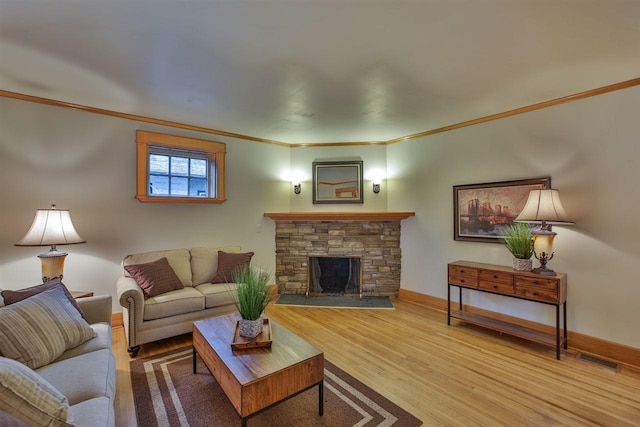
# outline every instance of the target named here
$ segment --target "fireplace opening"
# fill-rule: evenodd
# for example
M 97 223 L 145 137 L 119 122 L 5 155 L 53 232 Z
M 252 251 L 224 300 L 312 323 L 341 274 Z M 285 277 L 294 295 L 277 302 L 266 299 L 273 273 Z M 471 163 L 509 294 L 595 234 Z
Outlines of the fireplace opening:
M 309 257 L 309 282 L 308 293 L 315 294 L 347 294 L 360 295 L 360 257 Z

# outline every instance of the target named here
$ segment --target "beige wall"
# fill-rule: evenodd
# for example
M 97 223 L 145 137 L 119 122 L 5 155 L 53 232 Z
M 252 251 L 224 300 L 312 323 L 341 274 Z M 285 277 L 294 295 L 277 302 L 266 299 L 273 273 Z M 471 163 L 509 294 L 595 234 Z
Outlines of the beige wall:
M 75 226 L 87 244 L 58 247 L 70 253 L 65 262 L 65 282 L 69 288 L 111 294 L 114 298 L 114 311 L 121 311 L 115 297 L 115 282 L 121 271 L 120 262 L 126 254 L 141 251 L 197 246 L 242 245 L 243 249 L 255 251 L 255 262 L 273 270 L 275 266 L 274 222 L 261 216 L 266 211 L 289 211 L 288 184 L 279 178 L 280 172 L 289 168 L 289 148 L 220 138 L 65 109 L 0 98 L 0 195 L 3 202 L 0 211 L 0 288 L 14 289 L 37 284 L 41 275 L 38 254 L 49 250 L 41 247 L 13 247 L 29 228 L 36 209 L 46 208 L 52 203 L 70 210 Z M 135 129 L 143 129 L 227 142 L 227 203 L 219 205 L 196 205 L 141 203 L 135 199 Z
M 311 211 L 315 210 L 330 211 L 360 211 L 364 212 L 387 211 L 387 189 L 383 181 L 380 193 L 374 194 L 372 190 L 371 172 L 376 169 L 386 170 L 386 145 L 371 146 L 313 147 L 303 147 L 291 149 L 291 167 L 292 171 L 301 173 L 306 179 L 302 182 L 302 191 L 300 195 L 295 195 L 291 190 L 291 211 Z M 312 161 L 340 161 L 343 160 L 363 160 L 363 204 L 323 204 L 313 205 L 312 200 Z
M 509 265 L 511 255 L 500 245 L 453 241 L 452 185 L 551 175 L 553 187 L 559 189 L 566 209 L 576 222 L 575 227 L 557 227 L 556 255 L 549 266 L 569 274 L 569 328 L 578 332 L 640 348 L 640 336 L 634 330 L 640 322 L 640 287 L 635 282 L 635 266 L 640 264 L 637 192 L 640 124 L 636 117 L 640 107 L 640 88 L 633 88 L 526 114 L 393 145 L 314 148 L 294 148 L 232 140 L 13 100 L 0 98 L 0 250 L 0 287 L 13 289 L 36 284 L 40 276 L 38 255 L 47 248 L 13 247 L 29 227 L 35 210 L 53 203 L 71 210 L 75 225 L 87 244 L 63 247 L 70 253 L 65 265 L 65 281 L 69 287 L 114 295 L 122 257 L 131 252 L 188 246 L 237 244 L 256 252 L 256 261 L 270 268 L 275 264 L 273 220 L 262 218 L 262 212 L 323 210 L 416 211 L 416 217 L 402 221 L 402 288 L 446 298 L 446 263 L 460 258 Z M 143 204 L 135 200 L 135 129 L 172 133 L 227 142 L 227 202 L 221 205 L 183 205 Z M 365 186 L 364 205 L 313 205 L 311 201 L 311 161 L 355 157 L 364 159 Z M 553 323 L 553 310 L 539 305 L 495 296 L 475 295 L 466 301 L 474 305 L 546 323 Z M 388 170 L 379 195 L 372 194 L 367 174 L 374 166 Z M 301 195 L 294 195 L 286 175 L 296 168 L 307 172 Z
M 453 240 L 453 221 L 452 186 L 551 175 L 553 187 L 559 189 L 565 209 L 577 224 L 572 227 L 556 227 L 556 255 L 549 264 L 551 268 L 568 273 L 568 321 L 570 330 L 640 348 L 640 335 L 635 331 L 640 322 L 640 311 L 637 307 L 640 296 L 636 268 L 640 263 L 640 234 L 637 219 L 640 208 L 637 185 L 640 180 L 640 153 L 639 134 L 640 88 L 636 87 L 513 117 L 436 135 L 388 147 L 388 169 L 396 171 L 391 178 L 388 201 L 391 210 L 416 210 L 416 217 L 403 222 L 402 239 L 403 259 L 402 288 L 446 299 L 446 263 L 460 259 L 509 265 L 512 259 L 504 247 L 496 244 L 457 242 Z M 553 325 L 555 312 L 552 308 L 508 298 L 475 293 L 466 302 L 489 309 Z

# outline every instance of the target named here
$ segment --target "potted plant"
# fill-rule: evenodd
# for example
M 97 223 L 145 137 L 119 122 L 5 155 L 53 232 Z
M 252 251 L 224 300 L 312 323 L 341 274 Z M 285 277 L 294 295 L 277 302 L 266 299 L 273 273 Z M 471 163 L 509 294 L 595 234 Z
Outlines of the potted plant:
M 247 264 L 234 270 L 233 277 L 236 284 L 236 291 L 231 293 L 233 301 L 237 309 L 241 316 L 239 323 L 239 334 L 244 337 L 253 338 L 257 337 L 262 331 L 263 322 L 262 315 L 269 302 L 273 299 L 273 294 L 269 293 L 270 275 L 266 270 L 252 266 Z
M 526 223 L 513 223 L 506 228 L 500 238 L 501 240 L 513 256 L 513 269 L 520 271 L 532 271 L 532 262 L 531 258 L 534 253 L 534 247 L 533 238 L 530 225 Z

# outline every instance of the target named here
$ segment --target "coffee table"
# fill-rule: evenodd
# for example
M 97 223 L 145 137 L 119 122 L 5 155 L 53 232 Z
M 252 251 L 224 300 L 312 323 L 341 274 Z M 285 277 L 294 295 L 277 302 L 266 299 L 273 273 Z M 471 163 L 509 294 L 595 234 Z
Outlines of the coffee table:
M 225 316 L 217 317 L 196 321 L 193 327 L 193 372 L 196 373 L 196 355 L 200 356 L 242 419 L 242 427 L 246 426 L 247 419 L 266 409 L 317 385 L 318 389 L 318 414 L 323 416 L 324 353 L 287 329 L 271 320 L 272 340 L 271 348 L 251 348 L 235 351 L 231 349 L 236 323 L 240 317 L 237 313 Z

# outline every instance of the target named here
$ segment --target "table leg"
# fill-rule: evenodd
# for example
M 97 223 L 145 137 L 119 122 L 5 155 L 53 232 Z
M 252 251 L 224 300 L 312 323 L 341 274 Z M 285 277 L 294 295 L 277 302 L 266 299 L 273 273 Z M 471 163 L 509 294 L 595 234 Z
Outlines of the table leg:
M 450 302 L 450 298 L 451 286 L 449 283 L 447 286 L 447 325 L 450 325 L 450 317 L 451 313 Z
M 323 397 L 324 393 L 324 382 L 322 379 L 319 384 L 318 394 L 319 398 L 318 405 L 318 410 L 319 416 L 323 416 L 324 401 Z
M 196 374 L 196 351 L 194 346 L 193 349 L 193 374 Z
M 556 305 L 556 352 L 557 360 L 560 360 L 560 315 L 559 317 L 560 304 Z

